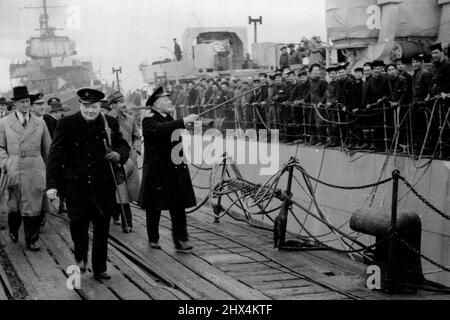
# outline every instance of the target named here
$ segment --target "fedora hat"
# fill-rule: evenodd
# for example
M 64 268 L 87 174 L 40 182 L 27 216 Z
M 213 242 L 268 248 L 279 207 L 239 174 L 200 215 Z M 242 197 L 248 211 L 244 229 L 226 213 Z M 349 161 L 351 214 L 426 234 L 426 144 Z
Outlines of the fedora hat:
M 123 94 L 118 91 L 116 91 L 109 95 L 107 99 L 109 105 L 113 103 L 117 102 L 124 99 L 124 98 Z
M 29 94 L 27 86 L 18 86 L 13 88 L 13 98 L 12 96 L 11 100 L 15 101 L 23 99 L 30 98 L 30 94 Z

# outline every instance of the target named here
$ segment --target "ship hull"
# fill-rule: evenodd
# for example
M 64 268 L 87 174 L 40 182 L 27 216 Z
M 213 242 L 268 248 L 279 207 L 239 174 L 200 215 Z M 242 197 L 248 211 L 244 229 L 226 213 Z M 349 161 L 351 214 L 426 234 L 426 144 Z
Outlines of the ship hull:
M 421 169 L 429 160 L 415 161 L 407 157 L 381 154 L 358 153 L 351 155 L 340 150 L 280 144 L 278 153 L 280 166 L 292 157 L 296 157 L 304 169 L 312 176 L 329 183 L 344 186 L 362 186 L 391 176 L 394 170 L 399 170 L 403 176 L 415 186 L 416 190 L 435 206 L 444 212 L 449 212 L 450 162 L 435 160 Z M 340 190 L 312 182 L 320 208 L 334 226 L 343 226 L 342 230 L 348 233 L 352 232 L 347 223 L 351 214 L 357 210 L 371 207 L 381 210 L 390 210 L 391 206 L 392 183 L 381 185 L 375 191 L 373 188 L 349 190 Z M 438 215 L 415 196 L 404 184 L 400 182 L 398 210 L 417 213 L 422 221 L 422 253 L 445 266 L 450 265 L 449 249 L 450 243 L 450 222 Z M 315 235 L 326 233 L 330 230 L 322 224 L 296 209 L 295 213 L 297 220 L 290 216 L 288 220 L 287 229 L 292 232 L 298 234 L 300 228 L 296 220 L 304 222 L 307 229 Z M 260 174 L 263 164 L 239 164 L 238 168 L 244 179 L 256 183 L 264 183 L 269 177 Z M 423 269 L 428 280 L 450 285 L 450 278 L 446 272 L 430 273 L 438 268 L 422 260 Z M 296 174 L 303 186 L 293 183 L 294 199 L 316 212 L 307 193 L 303 189 L 305 185 L 300 174 Z M 209 185 L 210 171 L 202 171 L 191 165 L 190 169 L 194 185 L 204 187 Z M 330 245 L 343 249 L 332 233 L 323 239 Z M 376 238 L 365 235 L 357 239 L 367 244 L 373 244 Z M 202 198 L 208 194 L 208 190 L 196 189 L 197 198 Z M 284 190 L 287 182 L 286 174 L 277 186 Z M 256 215 L 253 219 L 261 219 L 272 225 L 269 219 Z M 223 198 L 224 207 L 231 203 L 228 199 Z M 246 149 L 250 150 L 249 142 L 245 141 Z M 281 204 L 275 201 L 274 205 Z M 274 218 L 277 213 L 271 214 Z M 240 211 L 236 207 L 234 211 Z

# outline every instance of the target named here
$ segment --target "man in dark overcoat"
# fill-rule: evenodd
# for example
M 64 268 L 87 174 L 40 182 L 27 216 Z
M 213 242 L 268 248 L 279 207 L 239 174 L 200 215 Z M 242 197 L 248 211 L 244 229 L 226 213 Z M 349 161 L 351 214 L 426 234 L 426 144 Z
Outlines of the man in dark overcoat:
M 169 210 L 172 222 L 172 234 L 175 247 L 178 251 L 188 251 L 193 248 L 188 242 L 185 208 L 196 206 L 196 200 L 187 166 L 182 160 L 182 149 L 172 155 L 175 146 L 180 146 L 179 139 L 171 139 L 176 129 L 182 129 L 198 120 L 198 115 L 190 115 L 183 119 L 175 120 L 170 116 L 173 106 L 168 96 L 160 86 L 149 98 L 145 106 L 151 106 L 151 112 L 144 118 L 142 123 L 144 142 L 144 152 L 142 181 L 139 199 L 140 206 L 146 210 L 148 240 L 152 248 L 159 249 L 159 226 L 161 210 Z
M 47 195 L 50 200 L 56 199 L 58 193 L 66 198 L 71 235 L 74 243 L 74 249 L 75 259 L 82 272 L 86 271 L 89 237 L 88 231 L 91 220 L 93 224 L 92 264 L 94 277 L 99 280 L 106 280 L 111 277 L 107 272 L 107 246 L 110 220 L 115 200 L 117 176 L 113 175 L 111 166 L 119 166 L 124 164 L 129 156 L 130 148 L 127 143 L 122 137 L 117 120 L 109 116 L 100 114 L 101 101 L 104 97 L 103 93 L 95 89 L 85 88 L 77 92 L 81 104 L 79 112 L 59 120 L 51 147 L 47 172 Z

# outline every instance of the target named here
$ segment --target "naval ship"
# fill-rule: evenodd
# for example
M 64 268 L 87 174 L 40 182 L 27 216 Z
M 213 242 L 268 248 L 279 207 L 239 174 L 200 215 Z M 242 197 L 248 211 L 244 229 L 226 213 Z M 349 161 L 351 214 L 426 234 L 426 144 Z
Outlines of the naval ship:
M 328 222 L 347 234 L 356 234 L 349 225 L 350 218 L 358 211 L 365 210 L 382 213 L 391 212 L 393 195 L 393 183 L 381 184 L 370 188 L 338 189 L 328 186 L 362 186 L 382 181 L 391 177 L 396 169 L 428 203 L 423 202 L 404 182 L 399 184 L 397 197 L 397 212 L 415 212 L 421 219 L 421 254 L 445 267 L 450 265 L 450 222 L 428 206 L 431 204 L 442 212 L 450 212 L 450 162 L 424 157 L 419 159 L 392 152 L 387 153 L 361 152 L 350 153 L 337 149 L 327 149 L 311 146 L 280 143 L 278 152 L 280 167 L 294 156 L 302 168 L 313 178 L 329 184 L 325 185 L 311 179 L 314 196 L 314 200 L 301 184 L 290 184 L 287 174 L 281 177 L 278 186 L 290 185 L 293 200 L 314 211 L 315 201 Z M 388 63 L 398 58 L 409 58 L 418 53 L 429 54 L 428 46 L 439 41 L 446 45 L 450 42 L 450 1 L 424 0 L 387 1 L 379 0 L 326 0 L 327 41 L 327 64 L 348 62 L 354 67 L 362 66 L 366 61 L 383 60 Z M 207 76 L 215 77 L 232 76 L 244 78 L 249 75 L 255 76 L 259 71 L 275 69 L 278 63 L 279 48 L 284 44 L 274 43 L 255 43 L 251 46 L 252 64 L 244 63 L 248 48 L 245 28 L 188 28 L 183 36 L 184 58 L 180 61 L 139 66 L 145 82 L 154 85 L 161 81 L 171 82 L 196 79 Z M 322 242 L 339 249 L 349 249 L 326 225 L 297 210 L 287 217 L 287 229 L 290 235 L 322 235 Z M 212 164 L 197 165 L 190 168 L 197 195 L 201 199 L 211 194 L 216 174 L 220 176 L 220 169 L 211 173 Z M 261 173 L 264 166 L 260 164 L 239 165 L 233 167 L 238 170 L 241 178 L 256 185 L 263 185 L 272 178 Z M 450 286 L 450 274 L 423 258 L 421 262 L 426 279 Z M 249 221 L 261 221 L 272 227 L 279 211 L 264 215 L 248 216 L 243 207 L 235 206 L 234 212 Z M 368 245 L 374 244 L 374 237 L 356 232 L 359 240 Z M 220 199 L 222 207 L 226 208 L 237 203 L 224 197 Z M 251 142 L 242 139 L 240 147 L 251 151 Z M 213 203 L 213 208 L 217 208 L 217 199 L 210 199 Z M 228 44 L 232 50 L 221 49 Z M 224 50 L 229 54 L 220 54 Z
M 46 0 L 42 0 L 42 4 L 39 8 L 43 10 L 39 17 L 39 35 L 30 37 L 26 42 L 25 53 L 29 60 L 12 63 L 9 65 L 11 84 L 14 86 L 19 85 L 27 85 L 30 90 L 44 93 L 45 97 L 58 96 L 65 105 L 73 108 L 77 107 L 75 96 L 75 91 L 77 88 L 90 86 L 94 84 L 94 74 L 91 61 L 83 61 L 76 58 L 77 53 L 75 41 L 66 36 L 57 34 L 58 29 L 51 26 L 49 22 L 50 18 L 48 11 L 49 7 Z

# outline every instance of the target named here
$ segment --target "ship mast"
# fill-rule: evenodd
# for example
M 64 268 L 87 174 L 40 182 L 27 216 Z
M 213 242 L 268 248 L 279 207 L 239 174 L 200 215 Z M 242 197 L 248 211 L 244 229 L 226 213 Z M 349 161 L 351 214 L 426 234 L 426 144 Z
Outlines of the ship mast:
M 42 6 L 33 7 L 29 7 L 25 6 L 24 9 L 43 9 L 43 14 L 40 15 L 40 25 L 39 29 L 34 29 L 41 32 L 41 36 L 49 35 L 53 35 L 55 30 L 64 30 L 51 27 L 49 27 L 49 20 L 48 9 L 53 8 L 59 8 L 68 7 L 66 6 L 48 6 L 47 4 L 47 0 L 42 0 Z

